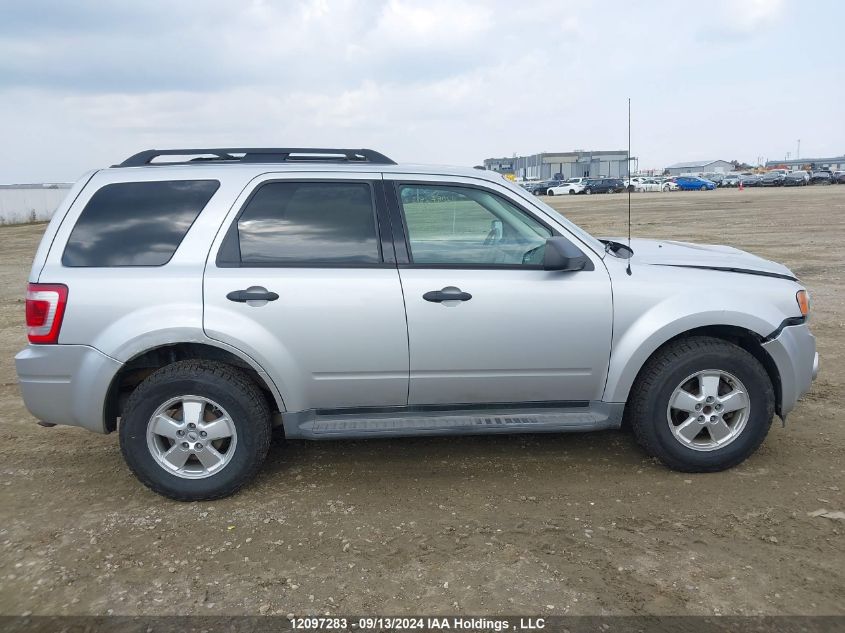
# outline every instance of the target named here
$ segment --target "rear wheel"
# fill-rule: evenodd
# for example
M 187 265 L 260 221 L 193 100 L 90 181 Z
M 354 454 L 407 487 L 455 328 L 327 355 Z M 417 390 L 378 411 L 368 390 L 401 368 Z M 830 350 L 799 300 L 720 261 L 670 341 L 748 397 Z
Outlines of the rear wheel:
M 700 188 L 700 191 L 706 191 L 707 189 L 706 185 L 702 185 Z
M 547 192 L 547 195 L 550 196 L 554 196 L 555 194 L 553 190 L 549 189 Z
M 691 337 L 667 345 L 648 361 L 637 380 L 628 404 L 630 421 L 638 441 L 649 454 L 659 459 L 670 468 L 686 472 L 712 472 L 726 469 L 741 463 L 758 448 L 768 433 L 774 413 L 774 391 L 767 373 L 758 360 L 744 349 L 723 340 L 706 337 Z
M 120 426 L 120 444 L 126 462 L 141 482 L 154 491 L 173 499 L 188 501 L 215 499 L 232 494 L 255 476 L 267 454 L 271 428 L 269 407 L 261 391 L 243 372 L 223 363 L 208 361 L 180 361 L 152 373 L 130 396 Z

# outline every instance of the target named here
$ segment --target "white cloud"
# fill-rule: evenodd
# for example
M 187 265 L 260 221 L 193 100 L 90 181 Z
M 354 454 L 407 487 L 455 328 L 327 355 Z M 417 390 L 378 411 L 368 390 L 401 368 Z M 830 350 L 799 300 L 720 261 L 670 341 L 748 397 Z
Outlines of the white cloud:
M 57 6 L 32 0 L 5 11 L 0 27 L 0 118 L 6 151 L 0 157 L 0 181 L 72 179 L 85 169 L 111 164 L 142 148 L 195 145 L 288 145 L 371 146 L 401 160 L 476 164 L 486 156 L 553 150 L 620 148 L 626 143 L 626 97 L 634 98 L 634 150 L 644 168 L 702 156 L 747 159 L 778 154 L 802 137 L 802 153 L 842 153 L 845 130 L 806 111 L 836 113 L 845 97 L 837 50 L 845 3 L 833 2 L 809 12 L 794 2 L 725 2 L 708 11 L 679 3 L 565 2 L 551 0 L 523 3 L 464 0 L 315 0 L 299 2 L 204 0 L 202 12 L 193 5 L 154 0 L 129 4 L 85 2 Z M 813 63 L 789 53 L 784 42 L 801 50 L 814 49 Z
M 732 21 L 739 27 L 745 29 L 759 28 L 775 22 L 783 16 L 786 6 L 784 0 L 745 0 L 738 2 L 733 0 L 723 3 L 723 12 L 726 19 Z

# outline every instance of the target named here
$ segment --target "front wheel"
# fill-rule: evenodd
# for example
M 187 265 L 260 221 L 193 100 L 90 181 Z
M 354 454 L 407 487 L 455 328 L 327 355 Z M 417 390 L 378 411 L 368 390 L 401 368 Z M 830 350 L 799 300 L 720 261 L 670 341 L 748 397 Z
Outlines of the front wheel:
M 592 194 L 592 190 L 588 188 L 583 192 L 587 195 L 591 195 Z
M 670 468 L 685 472 L 711 472 L 723 470 L 739 464 L 755 452 L 767 435 L 774 413 L 775 398 L 771 380 L 760 362 L 743 348 L 723 340 L 706 337 L 690 337 L 667 345 L 656 353 L 643 367 L 632 390 L 626 413 L 639 443 L 651 455 L 659 459 Z
M 700 191 L 707 191 L 707 186 L 703 185 L 700 187 Z
M 264 395 L 244 373 L 233 367 L 219 362 L 191 360 L 177 362 L 155 371 L 137 387 L 128 400 L 119 429 L 121 450 L 129 467 L 142 483 L 154 491 L 175 500 L 190 501 L 217 499 L 232 494 L 255 476 L 268 452 L 271 432 L 270 411 Z
M 551 189 L 547 191 L 547 195 L 550 196 L 554 196 L 555 194 Z

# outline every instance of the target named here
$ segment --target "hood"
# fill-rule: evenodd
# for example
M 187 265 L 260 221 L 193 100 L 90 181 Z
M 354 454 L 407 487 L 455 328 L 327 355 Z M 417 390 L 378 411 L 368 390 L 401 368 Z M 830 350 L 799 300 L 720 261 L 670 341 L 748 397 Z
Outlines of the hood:
M 729 272 L 755 274 L 796 280 L 795 275 L 785 266 L 729 246 L 696 244 L 684 242 L 665 240 L 632 239 L 631 246 L 634 252 L 632 264 L 645 264 L 718 270 Z M 613 240 L 626 244 L 626 238 L 617 238 Z

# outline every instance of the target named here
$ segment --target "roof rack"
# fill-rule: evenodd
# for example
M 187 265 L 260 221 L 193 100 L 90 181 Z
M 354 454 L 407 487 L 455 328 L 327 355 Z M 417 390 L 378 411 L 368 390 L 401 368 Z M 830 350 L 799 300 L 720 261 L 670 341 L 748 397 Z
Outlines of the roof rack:
M 395 161 L 378 152 L 368 149 L 301 148 L 193 148 L 189 149 L 146 150 L 133 155 L 114 167 L 127 167 L 173 165 L 216 162 L 233 163 L 275 163 L 298 162 L 359 163 L 386 165 L 396 165 Z M 195 156 L 185 161 L 152 162 L 160 156 Z

